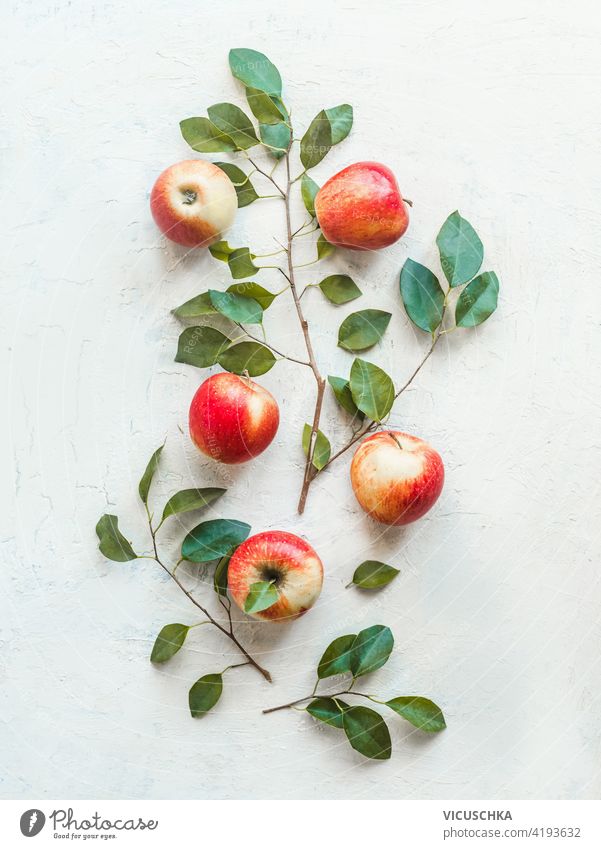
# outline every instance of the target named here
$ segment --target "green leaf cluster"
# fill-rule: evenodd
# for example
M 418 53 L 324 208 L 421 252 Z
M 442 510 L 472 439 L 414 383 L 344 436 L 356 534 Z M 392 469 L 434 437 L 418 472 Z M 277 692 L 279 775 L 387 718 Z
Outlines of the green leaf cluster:
M 442 711 L 433 701 L 421 696 L 401 696 L 382 702 L 374 696 L 361 693 L 353 689 L 358 679 L 379 669 L 389 660 L 394 644 L 393 636 L 388 626 L 374 625 L 354 634 L 349 634 L 338 637 L 327 647 L 318 664 L 317 671 L 318 681 L 334 676 L 346 675 L 351 678 L 350 686 L 344 691 L 327 696 L 316 695 L 306 707 L 306 711 L 317 720 L 344 732 L 347 740 L 353 749 L 368 759 L 385 760 L 390 758 L 392 750 L 390 733 L 385 720 L 376 710 L 363 704 L 349 704 L 339 697 L 361 697 L 379 705 L 384 705 L 422 731 L 433 733 L 443 730 L 446 726 Z M 384 566 L 372 563 L 368 571 L 366 563 L 361 565 L 373 576 L 375 572 L 373 565 Z
M 488 319 L 497 308 L 499 285 L 498 276 L 493 272 L 479 272 L 483 261 L 483 244 L 471 224 L 456 211 L 446 219 L 436 238 L 442 270 L 449 286 L 445 293 L 435 274 L 423 265 L 411 259 L 405 261 L 400 276 L 400 292 L 407 314 L 415 326 L 434 335 L 441 328 L 451 291 L 465 285 L 456 301 L 454 313 L 456 327 L 475 327 Z

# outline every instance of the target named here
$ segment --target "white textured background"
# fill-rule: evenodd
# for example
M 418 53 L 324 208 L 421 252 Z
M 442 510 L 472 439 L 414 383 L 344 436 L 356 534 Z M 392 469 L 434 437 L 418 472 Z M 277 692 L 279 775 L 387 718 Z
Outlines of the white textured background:
M 2 797 L 206 797 L 595 798 L 600 792 L 599 402 L 601 286 L 599 280 L 599 14 L 595 3 L 475 2 L 303 2 L 289 8 L 269 1 L 25 2 L 3 4 L 1 182 L 2 358 L 6 376 L 1 446 L 5 505 L 1 515 L 0 708 Z M 393 248 L 374 256 L 338 254 L 315 273 L 349 270 L 366 294 L 360 302 L 334 309 L 312 290 L 305 301 L 324 373 L 346 374 L 352 358 L 334 344 L 340 319 L 361 305 L 389 309 L 395 314 L 383 343 L 368 355 L 402 382 L 428 342 L 409 325 L 398 296 L 398 272 L 407 255 L 437 268 L 434 237 L 445 216 L 457 207 L 478 229 L 486 247 L 485 267 L 497 270 L 503 287 L 499 310 L 481 329 L 449 335 L 391 416 L 394 425 L 429 439 L 446 459 L 447 485 L 434 511 L 413 527 L 385 532 L 360 513 L 349 487 L 347 458 L 315 482 L 305 516 L 294 513 L 301 475 L 300 429 L 313 406 L 311 377 L 294 364 L 279 364 L 261 380 L 281 402 L 282 423 L 274 444 L 259 460 L 236 469 L 219 468 L 192 449 L 185 431 L 189 400 L 205 373 L 173 363 L 179 327 L 168 310 L 210 285 L 226 286 L 228 270 L 203 253 L 188 254 L 159 237 L 148 211 L 148 191 L 162 168 L 189 155 L 177 122 L 220 100 L 244 101 L 226 63 L 231 45 L 263 49 L 281 69 L 296 125 L 304 128 L 319 109 L 347 101 L 356 108 L 353 134 L 314 170 L 318 183 L 354 160 L 377 159 L 392 167 L 414 205 L 410 230 Z M 194 679 L 235 659 L 212 628 L 193 631 L 185 651 L 162 669 L 147 662 L 154 636 L 165 622 L 195 622 L 194 609 L 151 561 L 114 565 L 98 555 L 93 525 L 109 507 L 139 551 L 149 548 L 135 487 L 148 457 L 167 434 L 162 481 L 152 492 L 155 506 L 181 486 L 227 484 L 219 513 L 251 522 L 254 531 L 281 527 L 306 536 L 326 563 L 324 591 L 314 611 L 290 627 L 244 624 L 241 633 L 275 675 L 271 687 L 250 668 L 229 672 L 223 699 L 213 714 L 197 722 L 188 716 L 187 691 Z M 392 626 L 397 642 L 391 661 L 364 688 L 385 695 L 424 693 L 443 705 L 449 729 L 426 740 L 391 714 L 394 751 L 389 763 L 366 763 L 337 734 L 292 711 L 263 717 L 259 709 L 311 691 L 315 663 L 331 637 L 378 622 Z M 230 240 L 265 253 L 283 233 L 281 204 L 266 200 L 240 212 Z M 367 556 L 396 564 L 403 575 L 375 596 L 344 588 L 355 566 Z M 283 295 L 265 321 L 272 343 L 303 352 L 290 304 Z M 329 394 L 323 427 L 335 443 L 345 438 L 345 425 Z M 172 519 L 162 544 L 166 557 L 175 556 L 182 531 Z M 260 280 L 275 290 L 281 282 L 269 271 Z

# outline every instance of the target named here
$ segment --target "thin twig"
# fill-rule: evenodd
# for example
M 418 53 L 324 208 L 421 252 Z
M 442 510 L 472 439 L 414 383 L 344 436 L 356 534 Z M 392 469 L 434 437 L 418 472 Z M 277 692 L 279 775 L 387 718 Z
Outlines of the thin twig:
M 355 691 L 349 687 L 349 689 L 331 694 L 318 694 L 314 692 L 308 696 L 294 700 L 290 702 L 266 709 L 263 709 L 262 713 L 267 714 L 284 709 L 293 707 L 304 702 L 309 701 L 315 698 L 327 698 L 334 699 L 337 697 L 344 695 L 354 695 L 368 699 L 372 701 L 377 701 L 375 698 L 367 694 Z
M 307 361 L 294 358 L 281 352 L 263 339 L 259 339 L 255 336 L 248 332 L 246 328 L 241 325 L 240 323 L 236 322 L 237 326 L 251 339 L 258 342 L 268 348 L 277 355 L 285 359 L 310 368 L 311 364 Z
M 303 513 L 309 488 L 312 479 L 313 459 L 316 438 L 318 430 L 326 382 L 320 373 L 313 349 L 308 324 L 303 312 L 295 281 L 292 251 L 293 241 L 293 234 L 291 221 L 290 200 L 292 182 L 290 168 L 290 152 L 291 142 L 285 155 L 286 169 L 286 191 L 284 196 L 285 200 L 287 238 L 288 248 L 287 252 L 288 264 L 288 278 L 296 310 L 303 334 L 311 368 L 317 384 L 317 393 L 315 409 L 309 440 L 303 483 L 298 504 L 298 512 Z
M 182 583 L 179 579 L 165 564 L 161 559 L 159 555 L 156 540 L 156 531 L 153 527 L 149 516 L 149 525 L 154 553 L 154 559 L 172 579 L 193 604 L 204 614 L 211 623 L 230 639 L 231 639 L 245 657 L 248 663 L 254 667 L 265 679 L 271 683 L 272 679 L 270 673 L 259 664 L 249 653 L 234 635 L 233 630 L 229 631 L 218 622 L 209 612 L 192 594 Z

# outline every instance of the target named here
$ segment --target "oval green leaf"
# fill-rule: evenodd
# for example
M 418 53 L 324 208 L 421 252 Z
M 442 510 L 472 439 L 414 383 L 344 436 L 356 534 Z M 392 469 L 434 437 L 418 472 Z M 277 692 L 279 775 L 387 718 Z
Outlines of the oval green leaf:
M 214 590 L 218 595 L 223 597 L 227 596 L 228 584 L 228 569 L 231 558 L 231 554 L 222 557 L 215 568 L 214 577 Z
M 167 661 L 179 651 L 184 643 L 190 627 L 179 623 L 165 625 L 159 633 L 155 641 L 151 654 L 150 660 L 154 663 L 163 663 Z
M 374 421 L 380 421 L 389 413 L 394 401 L 394 386 L 392 380 L 380 367 L 358 358 L 353 361 L 351 368 L 349 385 L 353 400 L 358 409 Z
M 351 650 L 354 644 L 357 635 L 353 634 L 339 636 L 327 647 L 319 662 L 317 670 L 317 675 L 319 679 L 327 678 L 332 676 L 351 672 Z
M 230 256 L 234 249 L 230 247 L 228 242 L 224 240 L 216 242 L 209 246 L 209 251 L 214 258 L 224 262 L 228 262 Z
M 328 276 L 319 283 L 320 289 L 329 301 L 337 305 L 343 304 L 351 301 L 361 296 L 362 292 L 350 276 L 342 274 L 336 274 Z
M 382 717 L 375 711 L 369 708 L 361 706 L 353 706 L 343 712 L 343 727 L 350 744 L 354 749 L 367 758 L 381 760 L 389 759 L 391 755 L 391 740 L 388 728 Z
M 185 363 L 200 368 L 210 367 L 216 363 L 221 353 L 227 349 L 231 341 L 223 333 L 209 326 L 196 326 L 187 328 L 180 334 L 175 362 Z
M 331 452 L 331 446 L 328 438 L 318 429 L 315 441 L 313 452 L 312 463 L 319 472 L 329 461 Z M 306 423 L 303 428 L 302 445 L 305 456 L 309 453 L 310 437 L 312 429 L 310 424 Z
M 317 256 L 318 260 L 324 259 L 331 255 L 335 250 L 335 246 L 328 242 L 321 232 L 316 242 Z
M 243 282 L 231 284 L 226 291 L 234 293 L 240 296 L 253 299 L 259 303 L 263 310 L 267 309 L 272 303 L 276 296 L 254 281 Z
M 376 589 L 388 584 L 399 574 L 399 570 L 393 567 L 378 561 L 367 560 L 360 564 L 355 571 L 353 575 L 352 583 L 357 586 L 364 589 Z
M 271 350 L 257 342 L 251 341 L 244 341 L 230 347 L 220 355 L 218 362 L 227 371 L 238 374 L 246 372 L 252 377 L 259 376 L 269 371 L 277 360 Z
M 230 163 L 217 162 L 213 163 L 220 168 L 230 179 L 233 184 L 237 194 L 238 208 L 242 208 L 249 205 L 259 198 L 259 196 L 253 186 L 248 175 L 237 166 Z
M 209 107 L 207 110 L 210 121 L 222 132 L 227 134 L 232 140 L 238 149 L 245 150 L 260 143 L 249 117 L 238 106 L 226 102 L 222 102 Z
M 212 303 L 208 292 L 204 292 L 187 301 L 172 311 L 173 315 L 179 318 L 194 318 L 209 314 L 215 314 L 216 311 Z
M 425 697 L 416 696 L 394 697 L 385 704 L 399 715 L 424 732 L 436 733 L 447 727 L 442 710 L 433 702 Z
M 498 301 L 499 283 L 497 275 L 493 272 L 484 272 L 469 283 L 460 296 L 456 304 L 455 315 L 456 324 L 460 327 L 474 327 L 484 322 L 496 310 Z
M 210 711 L 219 700 L 222 694 L 223 684 L 222 674 L 209 674 L 200 678 L 192 687 L 189 692 L 189 706 L 192 717 L 196 718 L 201 717 Z
M 268 148 L 271 155 L 276 159 L 281 159 L 284 155 L 290 144 L 291 140 L 291 132 L 289 127 L 286 123 L 282 122 L 274 125 L 265 124 L 263 123 L 259 124 L 259 133 L 262 141 Z
M 319 697 L 314 700 L 306 707 L 306 711 L 312 716 L 320 721 L 339 729 L 343 729 L 343 711 L 347 709 L 350 705 L 337 698 L 335 699 L 327 697 Z
M 358 677 L 377 670 L 387 662 L 394 645 L 394 638 L 391 631 L 387 626 L 375 625 L 358 632 L 352 647 L 350 663 L 353 676 Z
M 164 443 L 153 453 L 142 477 L 139 483 L 138 491 L 141 499 L 145 505 L 147 502 L 151 483 L 158 466 L 160 456 L 164 447 Z
M 309 169 L 315 167 L 327 154 L 331 148 L 332 144 L 332 129 L 327 113 L 323 110 L 318 113 L 301 139 L 300 148 L 300 155 L 301 161 L 305 169 Z
M 244 609 L 247 614 L 256 613 L 268 609 L 279 600 L 279 593 L 277 588 L 274 583 L 267 581 L 260 581 L 254 583 L 250 586 L 249 591 L 244 603 Z
M 232 250 L 228 257 L 228 263 L 233 279 L 240 279 L 254 275 L 259 269 L 253 262 L 254 257 L 246 246 Z
M 365 416 L 357 407 L 354 401 L 351 393 L 349 381 L 339 377 L 333 376 L 328 376 L 328 381 L 333 391 L 337 401 L 340 406 L 353 416 L 359 416 L 362 420 Z
M 99 540 L 99 549 L 106 558 L 116 562 L 128 562 L 137 558 L 139 556 L 135 553 L 127 539 L 120 533 L 118 526 L 118 520 L 117 516 L 109 514 L 104 514 L 98 522 L 95 529 Z
M 478 272 L 481 266 L 483 258 L 483 245 L 477 234 L 469 222 L 461 216 L 459 212 L 455 211 L 447 218 L 438 234 L 436 241 L 439 251 L 441 265 L 446 278 L 451 287 L 461 285 L 472 279 Z
M 285 110 L 279 98 L 272 97 L 256 88 L 246 87 L 246 97 L 251 110 L 259 122 L 266 125 L 273 125 L 281 122 L 288 117 Z
M 170 516 L 189 512 L 207 507 L 228 491 L 224 488 L 210 487 L 204 488 L 192 488 L 180 491 L 175 494 L 169 499 L 164 508 L 162 518 L 164 520 Z
M 236 150 L 236 145 L 231 138 L 212 123 L 208 118 L 200 117 L 193 117 L 180 121 L 180 129 L 184 140 L 196 151 L 205 153 L 226 152 L 232 152 Z
M 270 95 L 281 96 L 282 82 L 280 74 L 275 65 L 262 53 L 251 49 L 237 48 L 229 51 L 229 63 L 232 74 L 247 87 L 258 89 Z
M 375 309 L 367 309 L 353 313 L 346 317 L 340 326 L 338 336 L 338 345 L 344 349 L 353 352 L 360 352 L 370 348 L 380 341 L 390 321 L 391 313 Z
M 247 538 L 250 532 L 250 525 L 236 520 L 217 519 L 207 521 L 199 524 L 184 538 L 181 549 L 182 558 L 195 563 L 203 563 L 218 559 L 229 553 L 231 549 L 237 546 Z
M 308 174 L 303 174 L 301 181 L 301 196 L 306 209 L 312 217 L 315 217 L 314 201 L 320 187 Z
M 213 305 L 220 313 L 235 322 L 249 324 L 261 324 L 263 316 L 263 310 L 259 303 L 252 298 L 244 296 L 231 292 L 222 292 L 215 290 L 209 290 L 209 294 Z
M 408 258 L 403 266 L 400 276 L 400 291 L 405 308 L 411 320 L 416 326 L 425 331 L 432 332 L 440 325 L 443 316 L 445 296 L 437 278 L 428 268 Z
M 349 135 L 353 122 L 353 107 L 347 104 L 343 104 L 338 106 L 325 110 L 327 116 L 330 122 L 331 128 L 331 135 L 332 145 L 336 145 Z

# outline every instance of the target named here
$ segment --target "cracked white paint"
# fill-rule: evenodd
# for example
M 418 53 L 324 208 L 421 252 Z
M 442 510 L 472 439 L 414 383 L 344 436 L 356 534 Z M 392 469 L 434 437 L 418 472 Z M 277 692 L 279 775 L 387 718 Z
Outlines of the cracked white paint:
M 593 3 L 577 2 L 561 9 L 526 3 L 304 2 L 294 7 L 267 3 L 135 2 L 36 2 L 6 8 L 2 76 L 8 95 L 2 108 L 2 353 L 6 383 L 2 446 L 6 505 L 1 515 L 1 795 L 34 798 L 205 797 L 596 798 L 601 790 L 599 678 L 599 400 L 601 291 L 598 279 L 601 182 L 598 163 L 599 16 Z M 313 383 L 295 364 L 280 364 L 260 381 L 280 400 L 282 423 L 275 442 L 260 460 L 235 469 L 219 468 L 196 453 L 185 434 L 187 406 L 202 375 L 173 361 L 179 327 L 168 310 L 210 285 L 226 285 L 227 270 L 203 253 L 188 254 L 159 237 L 148 211 L 149 188 L 162 168 L 189 155 L 177 122 L 220 100 L 242 101 L 227 68 L 227 49 L 243 45 L 265 50 L 282 70 L 295 121 L 303 127 L 319 109 L 348 101 L 356 108 L 354 133 L 314 170 L 318 183 L 354 160 L 373 158 L 391 165 L 413 207 L 408 235 L 378 256 L 342 254 L 324 263 L 324 272 L 349 271 L 365 292 L 362 302 L 334 309 L 313 289 L 305 301 L 324 373 L 346 374 L 351 357 L 335 346 L 337 324 L 360 304 L 388 309 L 395 314 L 382 344 L 368 355 L 401 381 L 408 376 L 428 341 L 410 326 L 400 306 L 396 278 L 406 256 L 436 265 L 434 237 L 445 216 L 457 207 L 475 224 L 486 246 L 485 267 L 497 270 L 502 286 L 499 310 L 483 328 L 449 335 L 393 412 L 391 424 L 429 439 L 445 458 L 448 483 L 429 517 L 403 531 L 374 526 L 360 513 L 350 491 L 346 459 L 315 482 L 304 517 L 294 514 L 301 473 L 300 432 L 311 411 Z M 151 494 L 155 506 L 182 485 L 228 485 L 218 510 L 261 529 L 282 528 L 305 535 L 324 560 L 326 576 L 321 600 L 309 615 L 287 627 L 245 623 L 240 630 L 275 676 L 271 687 L 249 669 L 230 671 L 219 709 L 199 722 L 188 717 L 187 690 L 198 675 L 223 668 L 234 656 L 210 628 L 194 631 L 186 650 L 161 670 L 147 660 L 157 630 L 168 621 L 195 622 L 192 608 L 152 563 L 110 564 L 97 553 L 93 525 L 106 508 L 116 511 L 137 549 L 148 550 L 136 485 L 147 459 L 167 434 L 161 483 Z M 367 688 L 387 696 L 423 692 L 444 706 L 449 730 L 425 740 L 392 716 L 394 754 L 389 763 L 364 763 L 335 733 L 292 711 L 263 717 L 259 709 L 311 691 L 313 667 L 329 638 L 379 621 L 393 627 L 397 645 L 389 665 L 372 677 Z M 284 230 L 277 200 L 241 211 L 230 240 L 267 253 Z M 368 596 L 344 587 L 356 565 L 368 556 L 393 563 L 403 574 L 384 592 Z M 269 311 L 266 325 L 273 344 L 298 355 L 303 348 L 285 295 Z M 328 395 L 322 429 L 339 445 L 347 428 Z M 173 558 L 183 529 L 171 519 L 162 549 Z M 312 257 L 311 238 L 306 238 L 298 260 Z

